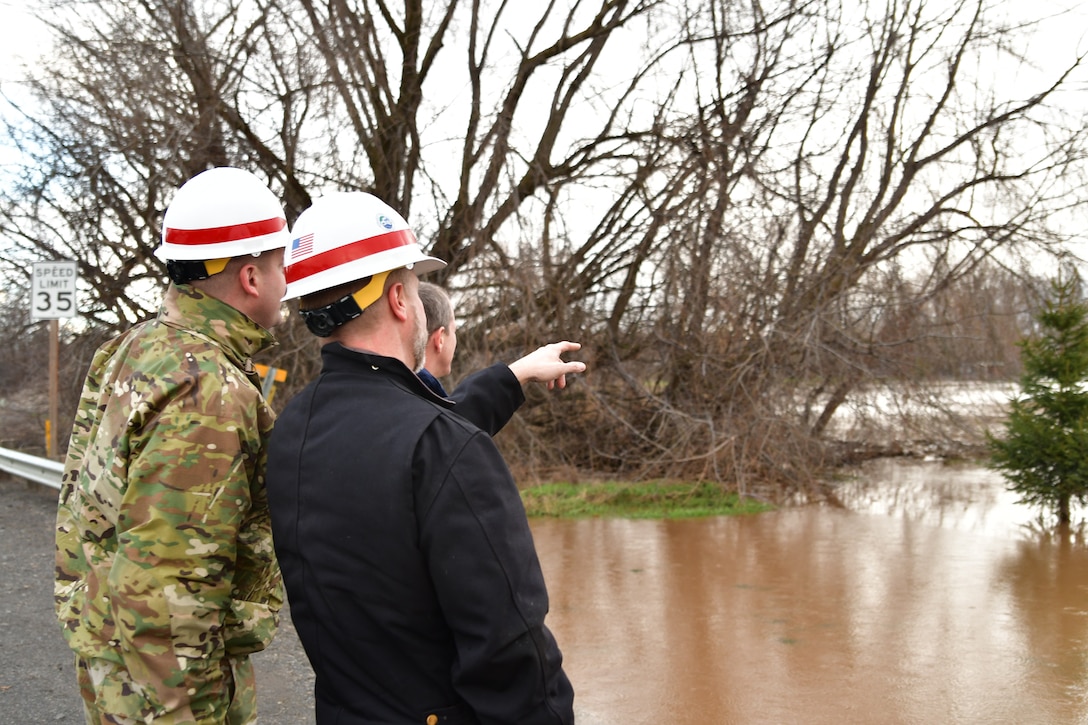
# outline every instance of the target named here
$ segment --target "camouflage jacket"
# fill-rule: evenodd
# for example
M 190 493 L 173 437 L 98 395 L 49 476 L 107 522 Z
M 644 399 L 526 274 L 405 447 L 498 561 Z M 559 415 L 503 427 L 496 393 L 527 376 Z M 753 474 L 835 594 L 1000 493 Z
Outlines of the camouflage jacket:
M 67 454 L 57 519 L 55 609 L 70 647 L 84 660 L 106 659 L 122 667 L 145 688 L 143 696 L 156 717 L 173 712 L 213 712 L 221 705 L 206 701 L 224 696 L 224 658 L 261 650 L 272 640 L 284 592 L 274 554 L 264 480 L 267 442 L 275 416 L 263 399 L 250 356 L 274 343 L 272 335 L 233 308 L 188 286 L 170 286 L 157 318 L 141 324 L 102 346 L 96 353 L 84 385 Z M 184 714 L 169 721 L 190 722 Z

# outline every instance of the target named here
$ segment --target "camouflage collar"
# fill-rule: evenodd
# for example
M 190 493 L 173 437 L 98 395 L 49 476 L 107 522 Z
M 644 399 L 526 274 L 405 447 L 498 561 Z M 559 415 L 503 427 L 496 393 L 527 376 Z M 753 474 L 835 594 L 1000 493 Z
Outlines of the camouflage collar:
M 249 372 L 252 365 L 250 358 L 259 352 L 276 344 L 275 338 L 271 333 L 231 306 L 189 285 L 170 284 L 157 317 L 164 324 L 193 332 L 209 339 L 219 346 L 245 370 Z

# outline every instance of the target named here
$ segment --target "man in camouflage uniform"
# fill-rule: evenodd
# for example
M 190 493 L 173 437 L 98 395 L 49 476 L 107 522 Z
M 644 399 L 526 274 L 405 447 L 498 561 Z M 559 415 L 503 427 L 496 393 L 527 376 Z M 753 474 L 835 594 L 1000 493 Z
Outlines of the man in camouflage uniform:
M 264 483 L 265 448 L 275 417 L 263 398 L 251 357 L 275 342 L 268 329 L 280 322 L 280 302 L 285 290 L 282 248 L 288 237 L 280 203 L 257 178 L 239 169 L 218 168 L 196 176 L 179 190 L 164 220 L 163 244 L 156 253 L 167 261 L 172 280 L 157 318 L 136 326 L 97 350 L 86 379 L 69 444 L 57 519 L 55 602 L 65 636 L 75 655 L 87 723 L 250 723 L 256 720 L 255 678 L 248 656 L 271 642 L 283 594 L 273 548 Z

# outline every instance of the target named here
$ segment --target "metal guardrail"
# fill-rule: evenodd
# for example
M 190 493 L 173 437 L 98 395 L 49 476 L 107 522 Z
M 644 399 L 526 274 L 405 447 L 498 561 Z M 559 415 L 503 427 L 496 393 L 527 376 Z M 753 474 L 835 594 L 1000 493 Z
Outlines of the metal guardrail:
M 59 462 L 26 454 L 8 449 L 0 448 L 0 469 L 16 476 L 60 490 L 63 471 L 63 464 Z

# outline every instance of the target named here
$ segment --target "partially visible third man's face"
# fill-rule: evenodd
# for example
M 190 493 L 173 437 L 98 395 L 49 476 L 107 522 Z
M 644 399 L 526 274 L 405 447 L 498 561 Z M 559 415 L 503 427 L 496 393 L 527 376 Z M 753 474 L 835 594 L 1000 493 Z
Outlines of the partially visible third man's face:
M 452 370 L 452 363 L 456 348 L 457 343 L 456 328 L 456 321 L 455 317 L 451 317 L 450 324 L 442 329 L 441 334 L 444 338 L 444 345 L 441 352 L 435 361 L 427 360 L 427 366 L 430 371 L 438 377 L 442 377 L 450 374 Z

